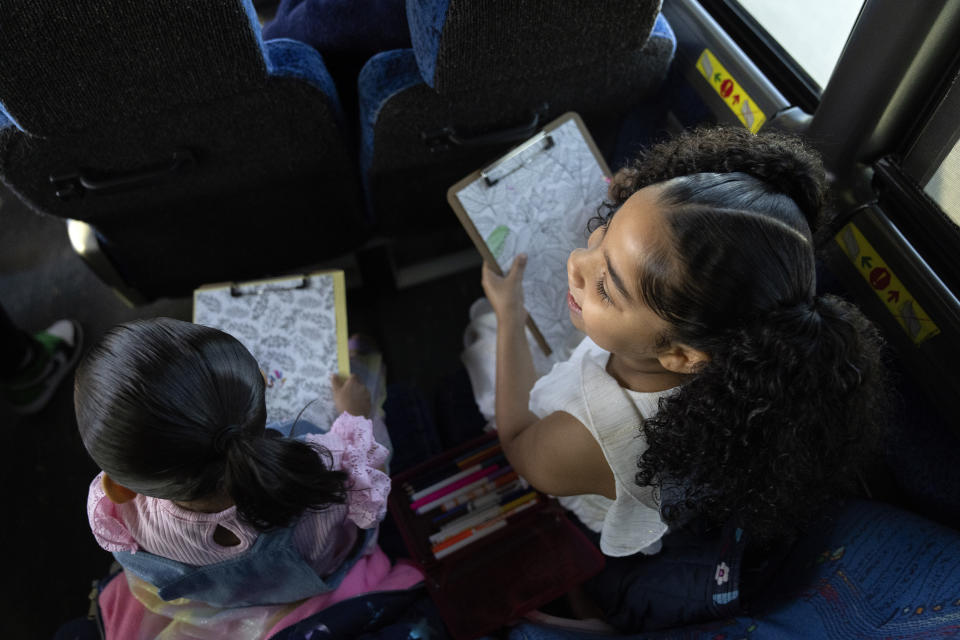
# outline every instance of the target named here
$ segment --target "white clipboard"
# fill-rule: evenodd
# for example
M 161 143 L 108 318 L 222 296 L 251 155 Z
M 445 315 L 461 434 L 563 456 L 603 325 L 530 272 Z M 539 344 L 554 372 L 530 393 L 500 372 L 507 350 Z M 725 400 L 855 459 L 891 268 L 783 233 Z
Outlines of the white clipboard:
M 569 111 L 545 126 L 543 130 L 493 163 L 469 175 L 448 189 L 447 199 L 484 259 L 502 274 L 508 270 L 517 254 L 527 253 L 528 261 L 524 277 L 524 298 L 529 316 L 528 326 L 544 352 L 555 361 L 564 360 L 582 336 L 571 324 L 566 299 L 567 290 L 566 261 L 571 251 L 586 244 L 588 221 L 595 216 L 606 197 L 611 173 L 579 115 Z
M 224 283 L 205 285 L 195 290 L 193 319 L 195 323 L 217 328 L 237 338 L 256 358 L 266 378 L 267 422 L 288 421 L 300 415 L 324 429 L 331 425 L 336 416 L 329 376 L 335 372 L 345 376 L 350 374 L 344 273 L 338 269 L 286 277 L 238 283 Z

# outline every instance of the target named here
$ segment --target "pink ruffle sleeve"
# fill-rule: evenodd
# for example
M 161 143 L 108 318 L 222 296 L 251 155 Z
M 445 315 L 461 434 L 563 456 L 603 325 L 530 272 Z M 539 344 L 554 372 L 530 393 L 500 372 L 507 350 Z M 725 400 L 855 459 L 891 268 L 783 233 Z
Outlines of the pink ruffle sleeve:
M 374 439 L 372 420 L 343 413 L 336 419 L 328 432 L 320 435 L 307 435 L 305 440 L 325 446 L 334 456 L 335 466 L 348 474 L 347 487 L 347 518 L 361 528 L 366 529 L 376 526 L 386 515 L 386 506 L 391 486 L 390 477 L 376 467 L 382 467 L 389 457 L 389 450 Z
M 87 508 L 88 517 L 91 529 L 99 545 L 104 549 L 111 552 L 120 551 L 136 552 L 139 548 L 138 544 L 130 533 L 119 513 L 117 505 L 107 497 L 102 487 L 101 480 L 102 472 L 92 480 L 88 493 Z

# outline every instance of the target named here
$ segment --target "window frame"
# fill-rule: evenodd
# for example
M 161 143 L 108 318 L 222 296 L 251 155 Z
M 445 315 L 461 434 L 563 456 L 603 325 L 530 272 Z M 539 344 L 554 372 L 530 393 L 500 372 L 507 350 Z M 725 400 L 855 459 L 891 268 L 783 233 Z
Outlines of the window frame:
M 957 108 L 960 103 L 960 51 L 947 67 L 942 77 L 930 94 L 930 98 L 912 127 L 906 133 L 896 152 L 883 157 L 874 163 L 873 185 L 878 197 L 878 205 L 923 256 L 931 268 L 956 297 L 960 297 L 960 263 L 954 258 L 960 243 L 960 224 L 952 219 L 937 201 L 925 191 L 925 186 L 954 146 L 960 133 L 960 123 L 956 119 Z
M 735 0 L 699 0 L 702 6 L 728 35 L 742 48 L 744 52 L 770 81 L 781 91 L 786 99 L 809 114 L 813 114 L 819 105 L 822 89 L 802 67 L 756 19 Z
M 880 159 L 874 165 L 873 185 L 878 196 L 877 205 L 925 260 L 933 272 L 955 296 L 960 297 L 960 264 L 953 257 L 960 244 L 960 229 L 914 179 L 905 173 L 898 156 L 892 155 Z
M 904 141 L 899 150 L 904 173 L 912 176 L 923 188 L 938 169 L 960 139 L 960 123 L 956 119 L 956 114 L 960 112 L 960 50 L 958 50 L 939 83 L 931 92 L 931 99 L 921 115 L 905 136 Z

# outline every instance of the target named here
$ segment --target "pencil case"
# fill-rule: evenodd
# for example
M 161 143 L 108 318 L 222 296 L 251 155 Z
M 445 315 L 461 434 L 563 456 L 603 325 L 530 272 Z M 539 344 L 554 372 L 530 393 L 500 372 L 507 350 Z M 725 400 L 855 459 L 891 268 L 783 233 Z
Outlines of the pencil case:
M 471 541 L 455 540 L 457 527 L 453 525 L 447 538 L 442 537 L 447 512 L 441 507 L 446 503 L 449 509 L 460 507 L 462 512 L 450 517 L 450 521 L 471 522 L 471 516 L 450 495 L 467 496 L 471 486 L 485 483 L 495 487 L 498 478 L 510 478 L 506 463 L 497 461 L 498 452 L 490 453 L 476 466 L 457 467 L 456 461 L 471 463 L 470 455 L 498 445 L 497 433 L 489 433 L 448 451 L 394 477 L 388 505 L 410 555 L 426 574 L 426 585 L 450 633 L 459 640 L 476 638 L 518 620 L 526 613 L 560 596 L 601 569 L 604 562 L 602 554 L 568 518 L 564 509 L 553 499 L 528 487 L 503 492 L 500 515 L 493 515 L 496 505 L 484 506 L 477 510 L 483 520 L 481 509 L 488 509 L 494 524 L 478 530 L 494 529 Z M 455 475 L 459 477 L 453 482 L 444 482 Z M 444 488 L 430 491 L 441 484 Z

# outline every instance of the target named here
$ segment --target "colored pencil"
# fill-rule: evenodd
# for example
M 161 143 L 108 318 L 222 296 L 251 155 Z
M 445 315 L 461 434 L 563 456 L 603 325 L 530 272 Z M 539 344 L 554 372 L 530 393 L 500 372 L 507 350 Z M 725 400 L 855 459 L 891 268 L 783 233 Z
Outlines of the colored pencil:
M 462 537 L 458 533 L 458 538 L 455 542 L 445 541 L 440 544 L 444 546 L 440 549 L 434 548 L 434 555 L 437 559 L 441 559 L 446 556 L 497 530 L 505 527 L 509 518 L 537 504 L 538 500 L 535 499 L 530 501 L 520 504 L 508 512 L 503 513 L 484 523 L 467 530 L 472 533 Z
M 419 513 L 424 505 L 439 501 L 440 498 L 447 496 L 465 486 L 468 486 L 477 481 L 496 472 L 500 468 L 493 464 L 492 466 L 480 469 L 453 482 L 411 503 L 410 507 Z
M 474 448 L 467 451 L 454 458 L 454 463 L 459 463 L 472 457 L 478 454 L 500 446 L 499 440 L 494 439 L 483 443 Z
M 440 550 L 434 552 L 435 558 L 440 559 L 486 536 L 491 534 L 507 525 L 507 521 L 500 521 L 494 525 L 481 531 L 475 532 Z
M 441 505 L 442 509 L 445 511 L 452 509 L 459 505 L 470 501 L 480 497 L 516 479 L 517 474 L 507 467 L 509 471 L 505 474 L 494 474 L 487 478 L 487 482 L 477 483 L 469 489 L 465 487 L 459 491 L 452 493 L 445 497 Z
M 487 508 L 494 505 L 504 504 L 521 495 L 529 490 L 529 486 L 521 477 L 516 479 L 498 488 L 492 493 L 486 494 L 468 502 L 468 513 Z
M 404 482 L 402 486 L 410 494 L 420 491 L 434 484 L 442 482 L 451 476 L 463 470 L 462 468 L 453 463 L 447 463 L 439 467 L 428 470 Z
M 537 495 L 535 491 L 530 491 L 519 496 L 512 496 L 499 504 L 495 504 L 483 509 L 468 514 L 449 523 L 439 531 L 429 536 L 430 541 L 435 544 L 442 542 L 460 533 L 465 529 L 472 528 L 520 505 L 535 499 Z
M 436 469 L 432 469 L 404 482 L 401 486 L 410 494 L 428 492 L 431 485 L 442 485 L 448 478 L 477 465 L 488 466 L 499 460 L 504 460 L 505 456 L 499 448 L 495 448 L 482 453 L 482 455 L 474 455 L 464 464 L 453 462 L 449 462 Z
M 452 509 L 443 512 L 433 517 L 432 521 L 434 525 L 444 526 L 453 518 L 497 504 L 512 493 L 522 493 L 529 485 L 521 478 L 516 478 L 486 494 L 462 504 Z
M 448 511 L 439 513 L 432 518 L 433 523 L 436 524 L 450 519 L 458 515 L 461 515 L 468 512 L 470 503 L 466 503 Z
M 414 510 L 419 514 L 423 514 L 439 507 L 445 511 L 453 508 L 462 502 L 486 493 L 513 480 L 517 474 L 508 466 L 501 468 L 492 467 L 484 470 L 486 474 L 475 479 L 471 482 L 458 487 L 452 491 L 444 493 L 438 497 L 428 502 L 424 499 Z M 470 496 L 460 501 L 460 497 L 468 494 Z
M 433 545 L 432 550 L 434 554 L 459 542 L 473 535 L 472 529 L 463 529 L 455 535 L 449 537 L 440 543 Z
M 473 473 L 482 469 L 482 465 L 478 464 L 469 468 L 453 474 L 438 481 L 414 493 L 410 497 L 410 501 L 415 501 L 435 492 L 456 481 Z
M 459 470 L 459 467 L 454 467 L 450 470 L 454 472 L 449 476 L 438 481 L 410 495 L 409 499 L 414 502 L 444 488 L 450 484 L 474 472 L 486 467 L 506 462 L 505 456 L 501 453 L 475 463 L 463 470 Z
M 467 456 L 456 460 L 456 464 L 461 467 L 467 467 L 491 457 L 500 453 L 501 449 L 500 443 L 496 442 L 494 445 L 480 451 L 474 452 Z
M 474 526 L 473 531 L 483 530 L 499 522 L 507 520 L 522 511 L 537 504 L 539 501 L 535 491 L 532 499 L 516 500 L 510 509 L 479 525 Z

